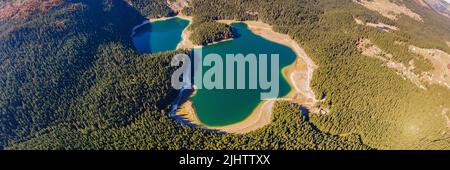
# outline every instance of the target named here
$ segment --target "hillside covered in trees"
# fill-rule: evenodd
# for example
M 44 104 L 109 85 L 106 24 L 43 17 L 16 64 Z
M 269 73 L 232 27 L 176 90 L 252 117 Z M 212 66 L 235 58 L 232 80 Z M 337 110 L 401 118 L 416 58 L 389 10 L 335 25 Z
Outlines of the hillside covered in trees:
M 367 38 L 384 50 L 394 55 L 394 61 L 407 64 L 412 59 L 417 66 L 415 72 L 431 70 L 429 62 L 408 51 L 406 46 L 394 45 L 398 42 L 415 45 L 424 48 L 435 48 L 450 53 L 450 49 L 444 42 L 450 40 L 450 22 L 443 16 L 426 11 L 413 2 L 403 1 L 405 5 L 421 15 L 425 24 L 404 16 L 394 21 L 349 0 L 192 0 L 189 8 L 185 9 L 184 13 L 194 17 L 207 17 L 206 31 L 211 27 L 229 30 L 227 26 L 211 24 L 220 19 L 249 20 L 260 20 L 273 26 L 276 31 L 289 35 L 300 44 L 319 67 L 314 74 L 312 85 L 316 94 L 323 94 L 323 99 L 319 104 L 330 109 L 330 113 L 322 115 L 302 113 L 300 105 L 280 101 L 275 105 L 272 123 L 251 133 L 240 135 L 223 133 L 182 125 L 168 116 L 167 111 L 179 93 L 170 86 L 170 77 L 175 68 L 169 67 L 171 58 L 174 54 L 186 51 L 176 51 L 147 55 L 137 53 L 132 45 L 130 35 L 132 28 L 148 17 L 171 16 L 177 14 L 168 7 L 164 0 L 100 0 L 96 1 L 80 0 L 66 0 L 41 14 L 33 14 L 24 19 L 0 19 L 0 147 L 7 149 L 289 149 L 450 149 L 450 139 L 443 109 L 450 108 L 450 90 L 444 86 L 426 84 L 427 90 L 421 89 L 409 81 L 397 75 L 395 71 L 383 65 L 382 61 L 362 55 L 356 45 L 360 39 Z M 356 24 L 354 17 L 369 22 L 379 21 L 398 27 L 400 31 L 391 32 Z M 199 43 L 210 41 L 199 38 Z
M 220 23 L 210 19 L 201 17 L 198 17 L 194 18 L 192 22 L 193 22 L 188 29 L 193 32 L 190 36 L 190 39 L 194 44 L 199 45 L 206 45 L 215 42 L 217 42 L 228 39 L 233 38 L 233 32 L 231 26 L 228 25 L 223 23 Z
M 140 23 L 146 17 L 123 1 L 88 1 L 70 0 L 51 8 L 43 15 L 31 15 L 27 20 L 8 20 L 2 23 L 1 44 L 1 63 L 0 136 L 1 145 L 7 149 L 368 149 L 356 135 L 342 137 L 321 132 L 308 122 L 301 112 L 299 106 L 287 103 L 278 104 L 274 123 L 267 127 L 245 135 L 226 134 L 184 126 L 168 117 L 167 112 L 178 93 L 170 85 L 170 76 L 175 68 L 169 67 L 171 58 L 176 52 L 148 55 L 138 54 L 134 49 L 129 37 L 132 27 Z

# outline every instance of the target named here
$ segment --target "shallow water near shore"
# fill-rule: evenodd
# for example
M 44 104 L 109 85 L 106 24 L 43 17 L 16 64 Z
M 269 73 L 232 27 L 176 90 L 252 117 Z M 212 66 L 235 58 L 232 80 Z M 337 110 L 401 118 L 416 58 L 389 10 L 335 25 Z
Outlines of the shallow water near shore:
M 196 93 L 191 99 L 198 118 L 202 124 L 213 127 L 219 127 L 234 124 L 245 120 L 257 107 L 262 102 L 261 97 L 261 92 L 267 92 L 270 90 L 254 89 L 248 89 L 249 69 L 247 64 L 245 80 L 247 89 L 215 89 L 211 90 L 205 89 L 196 89 Z M 232 40 L 218 43 L 202 47 L 203 56 L 213 53 L 220 55 L 225 65 L 226 63 L 226 54 L 255 54 L 258 60 L 260 54 L 267 54 L 269 63 L 271 60 L 271 54 L 279 54 L 279 93 L 278 97 L 282 97 L 286 95 L 290 92 L 291 88 L 283 76 L 281 70 L 285 67 L 293 63 L 296 57 L 295 53 L 291 48 L 265 39 L 249 30 L 246 24 L 242 23 L 233 23 L 232 27 L 237 36 Z M 137 29 L 133 39 L 134 45 L 139 52 L 148 54 L 172 50 L 175 50 L 178 44 L 181 40 L 181 35 L 183 31 L 188 25 L 190 21 L 179 18 L 172 18 L 170 19 L 152 22 Z M 204 65 L 202 73 L 196 72 L 198 74 L 204 74 L 210 67 Z M 235 68 L 235 85 L 237 81 L 237 74 L 244 74 L 237 72 L 237 68 Z M 271 69 L 270 64 L 267 66 L 269 72 Z M 227 73 L 225 71 L 223 77 L 225 78 Z M 268 76 L 269 80 L 272 78 Z

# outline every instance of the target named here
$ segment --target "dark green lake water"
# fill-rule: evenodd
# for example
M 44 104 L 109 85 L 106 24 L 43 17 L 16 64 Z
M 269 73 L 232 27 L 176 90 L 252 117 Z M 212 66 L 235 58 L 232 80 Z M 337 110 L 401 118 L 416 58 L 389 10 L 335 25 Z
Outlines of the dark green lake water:
M 171 19 L 159 21 L 152 22 L 141 27 L 136 30 L 136 34 L 133 37 L 133 42 L 138 52 L 147 54 L 160 52 L 172 50 L 175 50 L 178 44 L 182 39 L 181 35 L 184 29 L 189 25 L 189 21 L 184 19 L 176 18 L 171 18 Z
M 261 89 L 229 90 L 225 89 L 219 90 L 198 89 L 192 100 L 198 116 L 201 122 L 210 126 L 221 126 L 233 124 L 241 121 L 248 117 L 261 101 L 260 98 Z M 288 94 L 291 88 L 282 75 L 281 69 L 293 63 L 296 57 L 295 52 L 290 48 L 280 44 L 272 42 L 253 33 L 248 29 L 246 24 L 240 23 L 232 24 L 232 26 L 240 36 L 231 41 L 228 41 L 203 47 L 203 56 L 204 56 L 210 53 L 216 53 L 221 55 L 225 65 L 225 54 L 238 54 L 238 53 L 246 55 L 252 53 L 257 55 L 260 54 L 279 54 L 279 97 L 282 97 Z M 211 67 L 203 67 L 203 72 L 205 72 Z M 247 71 L 247 80 L 248 78 L 248 69 Z
M 260 96 L 263 90 L 259 89 L 249 90 L 251 89 L 237 90 L 217 89 L 213 90 L 201 89 L 197 89 L 196 94 L 192 98 L 197 115 L 202 123 L 211 126 L 221 126 L 233 124 L 241 121 L 248 117 L 261 101 Z M 295 52 L 290 48 L 280 44 L 269 41 L 253 33 L 247 28 L 246 24 L 240 23 L 232 24 L 233 29 L 237 32 L 239 36 L 233 40 L 219 43 L 203 47 L 203 56 L 212 53 L 219 54 L 222 58 L 225 65 L 225 54 L 242 54 L 246 55 L 251 53 L 256 54 L 279 54 L 279 97 L 287 95 L 291 89 L 289 85 L 282 75 L 281 69 L 293 63 L 296 57 Z M 177 45 L 181 40 L 182 31 L 188 26 L 189 21 L 178 18 L 174 18 L 168 20 L 153 22 L 137 29 L 133 41 L 138 52 L 147 53 L 153 53 L 171 50 L 175 50 Z M 207 71 L 209 67 L 204 66 L 203 73 Z M 248 69 L 246 77 L 248 78 Z M 248 88 L 248 81 L 246 85 Z

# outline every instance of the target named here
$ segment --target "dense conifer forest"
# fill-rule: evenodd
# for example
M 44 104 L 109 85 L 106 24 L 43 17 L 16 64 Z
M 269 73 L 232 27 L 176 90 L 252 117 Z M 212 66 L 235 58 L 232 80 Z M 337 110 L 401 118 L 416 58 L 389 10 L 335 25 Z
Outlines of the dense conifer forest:
M 272 25 L 276 31 L 289 35 L 300 44 L 319 67 L 314 74 L 312 85 L 315 94 L 323 94 L 322 106 L 330 109 L 330 113 L 323 115 L 302 113 L 299 105 L 286 102 L 277 102 L 274 109 L 273 122 L 263 128 L 244 135 L 229 134 L 182 125 L 168 116 L 167 111 L 179 93 L 170 86 L 170 77 L 175 68 L 169 66 L 173 54 L 186 51 L 176 51 L 147 55 L 137 53 L 132 45 L 130 35 L 132 28 L 148 17 L 171 16 L 175 14 L 162 0 L 141 0 L 131 1 L 133 6 L 122 0 L 67 0 L 43 14 L 33 15 L 23 20 L 0 20 L 0 146 L 6 149 L 288 149 L 450 149 L 450 141 L 444 120 L 440 114 L 445 106 L 450 108 L 450 89 L 436 85 L 427 85 L 427 90 L 423 90 L 396 74 L 394 70 L 388 68 L 379 60 L 361 55 L 356 46 L 359 39 L 368 38 L 381 48 L 394 55 L 396 61 L 406 63 L 413 59 L 417 65 L 416 72 L 430 70 L 430 63 L 407 50 L 407 47 L 393 45 L 396 40 L 426 48 L 436 48 L 450 53 L 450 47 L 445 45 L 445 40 L 450 40 L 450 22 L 444 18 L 419 9 L 417 5 L 407 1 L 406 5 L 419 13 L 427 23 L 422 23 L 403 17 L 394 22 L 349 0 L 192 0 L 191 6 L 183 12 L 197 18 L 207 17 L 207 20 L 190 29 L 203 31 L 212 28 L 223 31 L 231 28 L 213 21 L 220 19 L 249 20 L 260 20 Z M 399 27 L 399 32 L 385 32 L 375 28 L 359 25 L 354 22 L 355 17 L 366 21 L 381 21 Z M 199 45 L 211 41 L 207 38 L 197 37 Z M 226 30 L 221 38 L 230 36 Z

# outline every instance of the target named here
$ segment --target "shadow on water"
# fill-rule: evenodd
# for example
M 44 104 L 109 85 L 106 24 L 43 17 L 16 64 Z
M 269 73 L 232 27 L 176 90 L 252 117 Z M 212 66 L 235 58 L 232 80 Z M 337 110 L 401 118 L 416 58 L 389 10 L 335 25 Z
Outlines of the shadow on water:
M 132 37 L 133 41 L 133 46 L 136 52 L 137 52 L 140 54 L 151 54 L 151 47 L 150 49 L 151 43 L 150 45 L 151 34 L 149 34 L 145 32 L 146 30 L 151 32 L 152 28 L 152 24 L 149 22 L 145 23 L 143 23 L 135 29 L 133 29 L 131 37 Z M 135 37 L 146 37 L 149 39 L 147 40 L 141 40 L 137 43 L 135 39 Z
M 305 121 L 315 130 L 321 132 L 321 130 L 317 128 L 313 122 L 310 122 L 310 113 L 309 109 L 303 106 L 300 106 L 301 113 L 304 118 L 304 122 Z
M 183 116 L 176 113 L 177 112 L 179 111 L 181 105 L 185 104 L 189 99 L 191 95 L 192 95 L 194 91 L 191 89 L 181 89 L 180 91 L 179 89 L 179 94 L 175 101 L 172 104 L 171 110 L 169 112 L 169 117 L 171 117 L 178 121 L 180 124 L 191 127 L 198 127 L 197 125 L 191 122 L 187 119 L 183 117 Z

